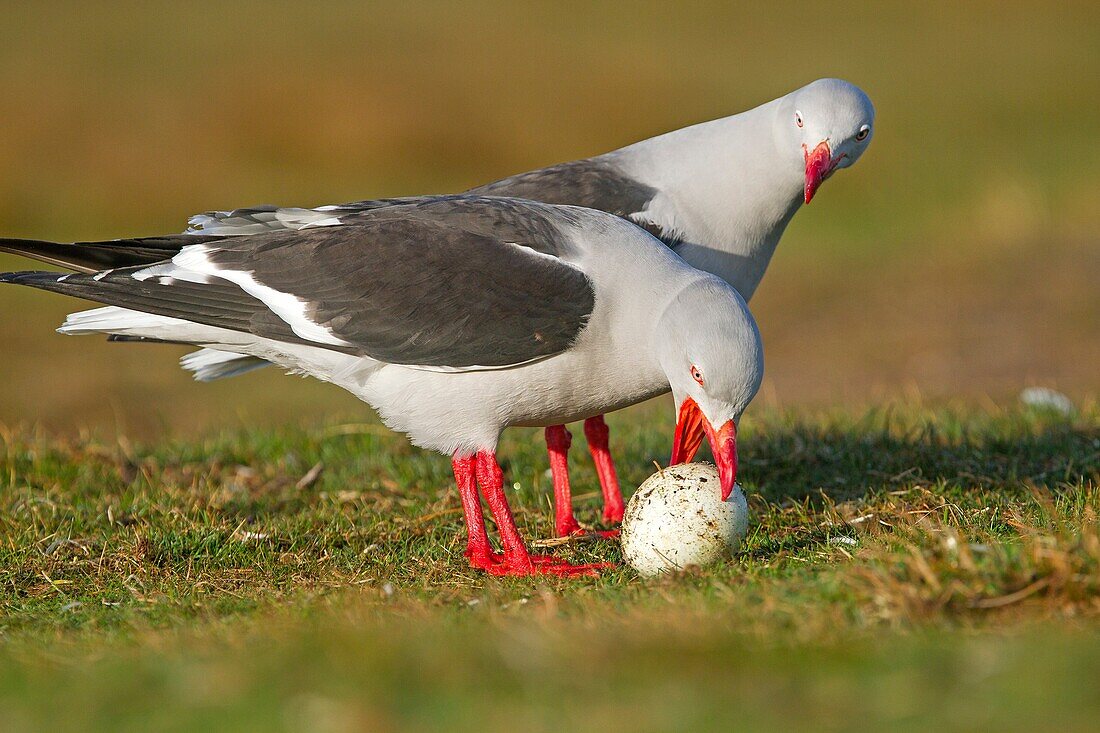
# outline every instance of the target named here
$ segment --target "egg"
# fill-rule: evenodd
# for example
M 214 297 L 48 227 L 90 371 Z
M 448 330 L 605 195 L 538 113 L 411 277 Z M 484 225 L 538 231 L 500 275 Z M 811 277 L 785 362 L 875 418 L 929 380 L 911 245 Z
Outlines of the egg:
M 631 497 L 626 508 L 622 525 L 621 538 L 623 556 L 628 565 L 645 577 L 693 566 L 706 566 L 730 558 L 739 548 L 748 528 L 748 506 L 741 488 L 735 484 L 729 498 L 722 502 L 719 476 L 715 466 L 705 463 L 692 463 L 663 468 L 648 478 Z

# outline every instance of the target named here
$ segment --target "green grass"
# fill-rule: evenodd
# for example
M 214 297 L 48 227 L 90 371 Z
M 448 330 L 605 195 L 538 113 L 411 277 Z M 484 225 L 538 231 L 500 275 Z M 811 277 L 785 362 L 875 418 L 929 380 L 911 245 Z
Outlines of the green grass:
M 538 730 L 626 727 L 648 730 L 716 728 L 848 730 L 856 720 L 871 729 L 920 730 L 932 720 L 948 730 L 1039 730 L 1057 707 L 1067 730 L 1088 729 L 1100 709 L 1092 674 L 1100 656 L 1095 634 L 1100 613 L 1100 411 L 1091 403 L 1072 419 L 1015 410 L 990 413 L 898 405 L 864 414 L 753 414 L 742 429 L 742 479 L 755 517 L 741 557 L 725 566 L 654 580 L 641 580 L 625 567 L 585 580 L 489 579 L 465 568 L 459 506 L 445 458 L 418 451 L 374 423 L 249 432 L 145 446 L 8 428 L 0 445 L 0 730 L 73 729 L 414 730 L 523 727 Z M 502 454 L 520 524 L 530 538 L 547 537 L 550 527 L 545 456 L 536 431 L 506 434 Z M 665 455 L 670 425 L 664 410 L 650 405 L 613 416 L 614 440 L 625 484 L 637 485 Z M 563 547 L 572 560 L 620 560 L 614 542 Z M 581 492 L 596 480 L 579 444 L 574 479 Z M 583 494 L 581 518 L 596 516 L 596 494 Z M 315 483 L 300 481 L 318 463 L 325 468 Z
M 1100 407 L 1088 402 L 1073 419 L 998 409 L 1028 383 L 1059 387 L 1077 400 L 1095 392 L 1100 343 L 1096 313 L 1098 65 L 1096 3 L 841 2 L 829 5 L 700 3 L 624 8 L 617 4 L 274 2 L 0 4 L 0 96 L 13 102 L 0 136 L 0 235 L 70 240 L 177 231 L 191 212 L 265 202 L 308 204 L 466 188 L 510 173 L 604 151 L 685 124 L 729 114 L 828 74 L 850 79 L 868 90 L 878 109 L 874 146 L 855 168 L 838 175 L 793 223 L 753 305 L 768 349 L 768 379 L 742 430 L 743 479 L 756 519 L 741 557 L 723 567 L 648 582 L 621 568 L 590 580 L 489 580 L 463 565 L 461 520 L 447 462 L 360 418 L 362 406 L 340 391 L 270 372 L 198 388 L 171 360 L 180 349 L 111 345 L 52 333 L 76 302 L 11 288 L 0 298 L 0 528 L 0 732 L 43 730 L 703 730 L 1095 730 L 1098 685 Z M 546 460 L 536 432 L 510 431 L 502 448 L 521 527 L 531 539 L 550 533 Z M 610 417 L 623 483 L 636 487 L 668 453 L 668 407 L 636 409 Z M 584 519 L 597 516 L 595 478 L 578 434 L 574 472 Z M 855 408 L 901 393 L 968 401 L 954 410 L 901 404 L 864 413 Z M 574 561 L 619 559 L 613 542 L 562 548 Z M 27 261 L 5 256 L 0 269 L 27 268 Z M 317 482 L 298 483 L 318 463 L 325 467 Z

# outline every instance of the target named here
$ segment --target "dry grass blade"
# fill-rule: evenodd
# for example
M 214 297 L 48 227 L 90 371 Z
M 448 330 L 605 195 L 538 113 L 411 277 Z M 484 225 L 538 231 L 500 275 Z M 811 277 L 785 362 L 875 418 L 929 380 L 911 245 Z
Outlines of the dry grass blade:
M 1012 533 L 994 532 L 984 524 L 966 526 L 970 516 L 961 509 L 944 514 L 899 507 L 899 516 L 909 518 L 897 530 L 904 538 L 886 537 L 866 554 L 871 563 L 852 574 L 852 581 L 871 600 L 883 620 L 926 623 L 951 616 L 1006 609 L 1038 597 L 1045 612 L 1066 617 L 1100 616 L 1100 546 L 1095 519 L 1100 493 L 1089 487 L 1071 501 L 1058 502 L 1048 495 L 1032 495 L 1030 499 L 1007 505 L 996 520 Z M 988 523 L 986 511 L 970 513 Z
M 534 540 L 528 543 L 531 547 L 543 549 L 582 544 L 590 544 L 599 541 L 601 537 L 593 533 L 585 533 L 561 537 L 557 537 Z
M 320 478 L 324 470 L 324 463 L 319 461 L 308 470 L 297 482 L 294 487 L 300 491 L 307 489 L 313 486 Z
M 1013 593 L 993 598 L 985 598 L 976 600 L 971 603 L 971 607 L 984 609 L 1001 608 L 1019 602 L 1040 591 L 1047 587 L 1051 584 L 1051 578 L 1042 578 L 1019 590 Z

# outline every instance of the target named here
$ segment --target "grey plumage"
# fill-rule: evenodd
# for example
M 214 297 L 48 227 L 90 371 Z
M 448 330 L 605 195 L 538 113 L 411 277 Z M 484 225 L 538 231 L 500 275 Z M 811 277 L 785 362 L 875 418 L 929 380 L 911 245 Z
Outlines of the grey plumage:
M 471 194 L 517 197 L 555 204 L 581 206 L 604 211 L 629 220 L 645 229 L 672 247 L 680 242 L 676 235 L 651 222 L 639 220 L 634 216 L 642 213 L 657 194 L 657 190 L 628 175 L 614 162 L 612 154 L 595 158 L 581 159 L 511 176 L 467 191 Z
M 552 355 L 566 349 L 579 333 L 594 305 L 591 287 L 582 274 L 524 259 L 500 243 L 511 242 L 554 257 L 562 240 L 552 224 L 531 213 L 531 207 L 498 198 L 494 205 L 475 204 L 472 196 L 510 197 L 593 208 L 626 218 L 644 210 L 657 191 L 631 178 L 606 156 L 564 163 L 502 179 L 457 196 L 424 196 L 363 200 L 313 210 L 262 205 L 193 216 L 187 234 L 67 244 L 28 240 L 0 240 L 0 249 L 88 273 L 117 268 L 99 288 L 87 280 L 69 278 L 62 282 L 47 273 L 21 278 L 20 283 L 95 300 L 295 342 L 304 341 L 259 301 L 236 289 L 218 289 L 216 306 L 208 297 L 215 291 L 175 282 L 171 303 L 157 287 L 132 285 L 131 268 L 170 260 L 186 246 L 202 243 L 214 246 L 210 259 L 224 267 L 252 271 L 256 252 L 264 254 L 259 280 L 279 291 L 310 294 L 310 317 L 353 346 L 327 346 L 392 362 L 447 367 L 502 366 Z M 390 264 L 419 249 L 432 262 L 403 273 L 394 268 L 387 275 L 405 284 L 381 283 L 369 291 L 356 291 L 344 278 L 373 271 L 356 252 L 361 237 L 369 237 L 371 253 L 385 251 Z M 526 274 L 524 284 L 484 276 L 505 263 Z M 248 359 L 248 368 L 204 369 L 196 377 L 210 379 L 241 373 L 263 364 Z M 461 302 L 479 310 L 460 325 L 452 317 Z M 677 242 L 655 225 L 639 224 L 671 246 Z M 461 285 L 436 282 L 440 275 Z M 477 326 L 493 322 L 491 330 Z M 370 233 L 354 231 L 364 225 Z
M 560 259 L 571 246 L 553 220 L 571 221 L 567 211 L 509 199 L 458 196 L 428 199 L 356 213 L 353 225 L 267 233 L 203 242 L 182 253 L 199 253 L 212 268 L 201 278 L 172 262 L 123 268 L 99 275 L 28 272 L 0 275 L 0 280 L 78 296 L 99 302 L 294 343 L 305 343 L 394 363 L 444 367 L 508 366 L 565 351 L 582 331 L 594 307 L 593 288 L 583 272 Z M 255 283 L 304 302 L 307 320 L 329 330 L 336 343 L 318 343 L 302 337 L 264 301 L 216 274 L 220 271 L 246 272 Z
M 515 175 L 465 191 L 463 195 L 474 195 L 519 198 L 552 204 L 580 206 L 600 210 L 628 219 L 648 230 L 671 246 L 677 242 L 655 225 L 630 218 L 643 211 L 657 193 L 656 189 L 637 180 L 626 173 L 615 163 L 611 155 L 563 163 Z M 223 211 L 206 212 L 191 218 L 189 232 L 193 234 L 215 233 L 238 236 L 259 233 L 268 230 L 313 225 L 330 217 L 339 219 L 340 224 L 352 224 L 360 214 L 395 205 L 404 205 L 438 197 L 407 197 L 363 200 L 315 209 L 283 208 L 267 205 Z
M 789 221 L 802 204 L 810 176 L 806 153 L 826 145 L 836 170 L 853 165 L 867 147 L 875 109 L 861 89 L 841 80 L 823 79 L 745 112 L 673 131 L 606 154 L 523 173 L 472 189 L 470 193 L 513 197 L 599 209 L 626 219 L 658 237 L 688 264 L 721 277 L 747 298 L 751 298 Z M 0 248 L 89 272 L 106 267 L 125 267 L 168 258 L 188 244 L 282 231 L 349 226 L 379 210 L 439 199 L 421 198 L 367 200 L 309 208 L 261 206 L 199 214 L 191 218 L 185 235 L 69 246 L 0 240 Z
M 288 208 L 266 205 L 203 213 L 192 217 L 186 234 L 112 240 L 97 242 L 58 243 L 36 240 L 0 239 L 0 250 L 33 258 L 86 273 L 158 262 L 171 258 L 186 246 L 198 243 L 219 241 L 227 238 L 324 227 L 327 221 L 335 220 L 341 225 L 352 225 L 384 208 L 426 205 L 434 211 L 449 205 L 444 202 L 457 200 L 452 196 L 416 196 L 363 200 L 315 209 Z M 628 176 L 606 156 L 563 163 L 513 176 L 466 191 L 462 196 L 488 196 L 527 199 L 544 203 L 580 206 L 604 211 L 628 219 L 643 211 L 656 194 L 656 190 Z M 634 221 L 672 247 L 678 241 L 652 223 Z M 497 218 L 506 219 L 505 209 L 501 209 Z
M 466 191 L 471 194 L 514 197 L 536 200 L 546 203 L 583 206 L 600 210 L 623 217 L 642 211 L 657 193 L 655 189 L 628 176 L 610 161 L 598 159 L 582 159 L 515 175 Z

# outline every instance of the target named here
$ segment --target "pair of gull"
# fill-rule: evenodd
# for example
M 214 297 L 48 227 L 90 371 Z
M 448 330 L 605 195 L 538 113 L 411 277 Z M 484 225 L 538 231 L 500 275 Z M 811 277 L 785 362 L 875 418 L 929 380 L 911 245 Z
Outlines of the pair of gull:
M 336 384 L 375 407 L 386 424 L 419 445 L 451 456 L 468 532 L 466 556 L 473 566 L 493 574 L 592 574 L 598 568 L 529 553 L 511 515 L 496 454 L 499 435 L 508 426 L 544 426 L 554 485 L 556 530 L 561 536 L 582 531 L 572 511 L 567 464 L 570 435 L 564 424 L 582 419 L 604 496 L 604 521 L 621 521 L 623 504 L 602 415 L 672 390 L 678 412 L 671 462 L 690 461 L 705 436 L 712 447 L 726 498 L 737 479 L 736 425 L 763 379 L 762 344 L 746 301 L 751 298 L 790 219 L 836 169 L 852 165 L 868 146 L 873 132 L 874 106 L 860 89 L 842 80 L 822 79 L 746 112 L 667 133 L 609 153 L 514 176 L 457 195 L 371 200 L 311 209 L 260 207 L 197 215 L 183 235 L 65 244 L 27 240 L 0 239 L 0 248 L 78 271 L 2 273 L 1 280 L 99 301 L 108 307 L 71 314 L 59 331 L 69 334 L 107 333 L 112 340 L 187 343 L 204 347 L 182 359 L 201 381 L 235 375 L 269 363 Z M 493 552 L 484 522 L 481 495 L 495 519 L 503 552 Z

